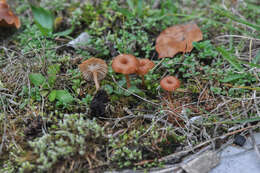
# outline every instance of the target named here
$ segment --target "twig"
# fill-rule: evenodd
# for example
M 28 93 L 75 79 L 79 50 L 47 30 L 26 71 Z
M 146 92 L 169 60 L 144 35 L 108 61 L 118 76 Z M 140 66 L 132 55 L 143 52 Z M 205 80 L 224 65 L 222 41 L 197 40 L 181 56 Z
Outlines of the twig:
M 7 121 L 6 112 L 6 108 L 3 101 L 2 97 L 0 97 L 1 98 L 2 106 L 3 104 L 2 108 L 3 107 L 5 117 L 4 118 L 4 131 L 2 137 L 2 139 L 0 147 L 0 156 L 2 153 L 2 151 L 4 143 L 6 136 L 6 129 Z
M 260 39 L 250 37 L 239 35 L 223 35 L 221 36 L 216 37 L 213 39 L 217 39 L 227 37 L 234 37 L 246 39 L 260 41 Z

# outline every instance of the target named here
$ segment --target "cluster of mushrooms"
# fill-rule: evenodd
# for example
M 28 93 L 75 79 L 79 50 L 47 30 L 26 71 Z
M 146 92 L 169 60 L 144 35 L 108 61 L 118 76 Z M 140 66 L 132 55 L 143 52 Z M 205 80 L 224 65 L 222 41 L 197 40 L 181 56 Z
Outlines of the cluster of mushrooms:
M 174 57 L 176 53 L 183 52 L 183 53 L 190 52 L 193 48 L 192 43 L 198 41 L 202 40 L 203 36 L 201 31 L 195 23 L 191 22 L 191 23 L 177 25 L 167 28 L 163 31 L 160 34 L 157 38 L 155 48 L 158 54 L 158 58 Z M 154 66 L 154 64 L 151 60 L 147 59 L 139 59 L 132 55 L 128 54 L 122 54 L 115 57 L 112 61 L 112 68 L 115 72 L 120 73 L 125 75 L 127 85 L 127 89 L 131 87 L 129 76 L 129 74 L 138 74 L 142 79 L 142 85 L 145 85 L 144 79 L 144 75 L 148 73 Z M 78 66 L 83 75 L 83 78 L 87 81 L 94 81 L 96 87 L 96 91 L 98 91 L 100 87 L 99 82 L 101 80 L 106 76 L 108 69 L 107 65 L 105 61 L 101 59 L 93 57 L 85 61 Z M 5 0 L 0 0 L 0 26 L 4 26 L 6 27 L 10 26 L 14 26 L 18 29 L 21 25 L 18 17 L 10 10 L 9 6 Z M 170 102 L 172 102 L 171 97 L 172 92 L 180 87 L 180 81 L 176 77 L 172 76 L 166 76 L 160 81 L 160 85 L 163 89 L 167 91 L 168 97 Z
M 157 38 L 155 48 L 158 54 L 158 58 L 174 57 L 177 53 L 181 52 L 185 53 L 190 52 L 193 48 L 192 43 L 202 40 L 203 36 L 201 31 L 195 23 L 191 22 L 191 23 L 177 25 L 167 28 L 163 31 L 160 34 Z M 129 76 L 129 74 L 138 74 L 142 79 L 142 83 L 144 86 L 144 75 L 148 73 L 154 66 L 154 64 L 151 60 L 147 59 L 139 59 L 132 55 L 128 54 L 121 54 L 112 59 L 112 68 L 115 72 L 120 73 L 125 75 L 126 80 L 127 84 L 127 88 L 131 87 Z M 100 88 L 99 81 L 105 77 L 107 72 L 107 65 L 104 60 L 96 58 L 90 58 L 79 65 L 80 70 L 82 73 L 85 80 L 90 81 L 95 81 L 96 91 Z M 163 89 L 167 91 L 169 101 L 172 103 L 171 96 L 173 91 L 180 87 L 180 81 L 176 77 L 172 76 L 166 76 L 160 81 L 160 85 Z
M 138 74 L 142 79 L 142 85 L 145 85 L 144 76 L 154 67 L 155 63 L 148 59 L 140 59 L 130 54 L 121 54 L 117 56 L 112 60 L 112 68 L 115 72 L 120 73 L 125 75 L 127 85 L 127 89 L 131 87 L 129 76 L 131 74 Z M 82 73 L 84 79 L 89 82 L 94 81 L 96 89 L 96 91 L 98 91 L 100 87 L 99 82 L 100 80 L 104 79 L 106 75 L 108 70 L 108 66 L 104 60 L 97 58 L 93 57 L 83 62 L 79 65 L 79 68 Z M 163 89 L 167 91 L 168 95 L 169 101 L 171 101 L 171 97 L 170 96 L 173 91 L 180 87 L 180 82 L 176 77 L 172 76 L 166 76 L 160 81 L 160 85 Z

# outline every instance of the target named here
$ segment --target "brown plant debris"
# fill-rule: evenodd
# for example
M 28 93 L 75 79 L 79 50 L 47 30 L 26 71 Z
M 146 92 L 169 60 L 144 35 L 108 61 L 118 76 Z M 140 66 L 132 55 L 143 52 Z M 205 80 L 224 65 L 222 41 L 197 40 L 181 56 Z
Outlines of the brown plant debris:
M 27 137 L 36 137 L 40 135 L 42 131 L 43 121 L 41 118 L 42 117 L 38 117 L 30 121 L 27 127 L 25 128 L 24 133 Z

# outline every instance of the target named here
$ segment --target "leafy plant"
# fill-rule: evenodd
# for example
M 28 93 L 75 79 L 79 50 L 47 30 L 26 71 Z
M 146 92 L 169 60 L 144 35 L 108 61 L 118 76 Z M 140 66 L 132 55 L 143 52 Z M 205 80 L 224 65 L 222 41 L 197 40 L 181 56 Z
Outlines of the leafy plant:
M 210 40 L 206 40 L 206 41 L 197 42 L 193 42 L 193 46 L 199 51 L 199 58 L 205 59 L 207 58 L 209 59 L 216 58 L 218 54 L 218 52 L 215 48 L 211 43 Z
M 38 87 L 44 84 L 46 80 L 44 76 L 42 74 L 38 73 L 31 73 L 30 75 L 29 73 L 29 78 L 32 83 L 36 86 Z
M 74 99 L 72 95 L 66 90 L 56 90 L 52 88 L 54 87 L 57 77 L 58 72 L 59 74 L 60 69 L 60 65 L 56 64 L 55 64 L 48 66 L 47 75 L 48 73 L 47 81 L 46 79 L 42 74 L 38 73 L 33 73 L 29 74 L 29 78 L 31 82 L 31 83 L 36 87 L 32 88 L 32 92 L 35 99 L 36 100 L 41 100 L 40 94 L 43 96 L 45 96 L 48 91 L 51 90 L 51 91 L 48 96 L 48 98 L 50 102 L 54 102 L 55 100 L 59 101 L 57 102 L 57 106 L 62 105 L 67 106 L 74 101 Z M 40 89 L 41 87 L 41 91 Z
M 52 90 L 48 97 L 49 99 L 49 101 L 54 102 L 52 101 L 57 100 L 59 101 L 58 105 L 61 104 L 66 106 L 74 101 L 74 99 L 71 95 L 67 90 Z
M 47 10 L 41 7 L 37 7 L 33 5 L 31 5 L 31 7 L 33 15 L 35 22 L 42 33 L 44 36 L 48 35 L 53 32 L 54 24 L 54 18 L 52 14 Z
M 60 65 L 58 64 L 52 64 L 54 65 L 50 65 L 48 68 L 47 75 L 48 73 L 48 83 L 51 88 L 54 87 L 55 82 L 56 82 L 58 72 L 59 74 L 60 69 Z
M 132 17 L 142 17 L 144 9 L 144 4 L 143 0 L 129 0 L 125 1 L 127 2 L 129 9 L 125 8 L 117 8 L 117 10 L 123 14 L 125 16 L 129 18 Z

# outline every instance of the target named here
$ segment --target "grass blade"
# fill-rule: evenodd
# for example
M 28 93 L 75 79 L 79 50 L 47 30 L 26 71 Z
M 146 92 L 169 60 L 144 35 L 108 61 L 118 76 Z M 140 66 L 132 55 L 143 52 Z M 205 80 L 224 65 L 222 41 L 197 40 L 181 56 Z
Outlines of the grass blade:
M 223 48 L 221 47 L 216 48 L 218 51 L 219 52 L 222 54 L 223 58 L 224 58 L 236 69 L 241 72 L 244 72 L 244 70 L 242 66 L 240 61 L 239 61 L 235 58 L 227 51 Z

